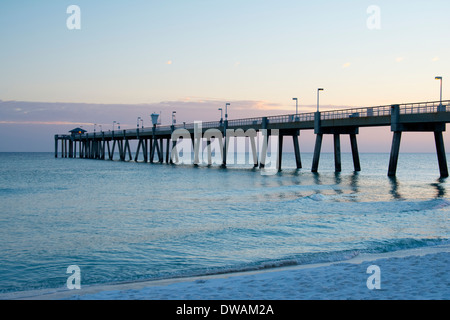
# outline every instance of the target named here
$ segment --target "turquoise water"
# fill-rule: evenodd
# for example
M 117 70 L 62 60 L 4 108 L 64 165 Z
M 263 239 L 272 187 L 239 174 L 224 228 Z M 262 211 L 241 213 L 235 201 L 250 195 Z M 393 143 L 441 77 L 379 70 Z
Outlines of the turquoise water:
M 249 165 L 231 165 L 227 168 L 111 161 L 54 158 L 52 153 L 0 153 L 0 292 L 6 292 L 66 287 L 68 265 L 78 265 L 81 270 L 81 285 L 100 284 L 261 269 L 272 267 L 348 259 L 362 252 L 382 252 L 448 243 L 450 238 L 449 217 L 450 208 L 448 180 L 439 179 L 436 154 L 400 154 L 397 179 L 386 177 L 389 154 L 361 154 L 362 173 L 353 173 L 351 154 L 342 154 L 343 173 L 334 174 L 333 154 L 322 154 L 318 175 L 310 172 L 312 154 L 304 154 L 302 160 L 305 169 L 296 170 L 293 153 L 283 155 L 283 172 L 273 175 L 263 175 Z

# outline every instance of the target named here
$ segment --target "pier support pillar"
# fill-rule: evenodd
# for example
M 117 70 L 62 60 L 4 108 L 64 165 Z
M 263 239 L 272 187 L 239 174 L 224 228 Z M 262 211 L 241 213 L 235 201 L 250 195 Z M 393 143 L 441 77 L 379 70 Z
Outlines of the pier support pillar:
M 206 143 L 207 153 L 207 165 L 210 166 L 212 165 L 212 156 L 211 143 L 211 139 L 207 139 Z
M 153 140 L 153 143 L 151 155 L 151 160 L 152 164 L 154 162 L 154 158 L 155 152 L 155 150 L 158 156 L 158 160 L 160 163 L 161 156 L 159 143 L 157 137 L 155 136 Z
M 389 166 L 388 172 L 388 176 L 391 177 L 395 176 L 396 174 L 398 160 L 400 145 L 402 133 L 401 131 L 395 131 L 393 135 L 393 140 L 391 150 Z
M 261 169 L 265 168 L 266 161 L 269 144 L 270 130 L 265 129 L 265 131 L 263 131 L 262 138 L 263 139 L 262 143 L 262 147 L 260 161 L 259 168 Z
M 170 164 L 178 163 L 179 159 L 178 159 L 177 142 L 174 138 L 172 141 L 172 147 L 170 159 Z
M 138 157 L 139 155 L 142 142 L 142 139 L 139 139 L 137 147 L 135 154 L 135 158 L 134 161 L 136 162 L 138 161 Z
M 277 171 L 282 171 L 282 162 L 283 144 L 283 136 L 280 131 L 278 137 L 278 142 L 277 167 Z
M 58 156 L 58 137 L 59 136 L 55 135 L 55 158 L 59 157 Z
M 303 168 L 302 167 L 301 158 L 299 144 L 298 137 L 299 139 L 299 131 L 297 131 L 293 136 L 294 151 L 295 153 L 296 165 L 297 169 Z
M 334 152 L 335 168 L 335 172 L 340 172 L 342 171 L 341 166 L 341 152 L 340 139 L 340 135 L 338 134 L 334 134 Z
M 223 137 L 222 142 L 223 140 L 222 155 L 222 163 L 221 167 L 224 168 L 226 168 L 227 164 L 227 160 L 228 142 L 228 138 L 226 133 L 228 126 L 228 120 L 225 120 L 223 123 Z
M 132 159 L 132 156 L 130 147 L 129 140 L 127 139 L 125 139 L 126 143 L 125 141 L 125 154 L 128 150 L 129 161 L 133 160 Z
M 159 163 L 163 163 L 164 159 L 164 150 L 163 145 L 164 147 L 163 138 L 160 138 L 159 141 L 159 148 L 158 159 Z
M 257 152 L 256 141 L 255 142 L 256 137 L 254 136 L 249 136 L 250 140 L 252 151 L 253 158 L 254 168 L 258 167 L 258 156 Z
M 150 141 L 151 148 L 150 153 L 150 163 L 154 163 L 154 158 L 155 150 L 157 146 L 157 143 L 155 137 L 152 137 Z
M 144 162 L 147 163 L 148 161 L 148 139 L 144 139 L 143 142 L 143 152 Z
M 111 160 L 112 160 L 112 156 L 111 152 L 110 141 L 108 141 L 110 140 L 106 141 L 107 145 L 108 155 L 108 159 Z
M 354 166 L 354 171 L 358 172 L 362 170 L 361 169 L 359 155 L 357 143 L 356 134 L 350 134 L 350 141 L 352 153 L 353 162 Z
M 169 163 L 170 151 L 170 138 L 167 138 L 166 141 L 166 157 L 165 161 L 167 165 Z
M 125 140 L 122 139 L 118 140 L 118 146 L 119 150 L 120 158 L 121 161 L 125 161 L 125 154 L 124 141 Z
M 102 143 L 102 160 L 105 160 L 106 156 L 106 145 L 105 147 L 106 142 L 104 138 L 104 134 L 103 132 Z M 108 143 L 108 147 L 109 149 L 109 145 Z
M 69 141 L 69 158 L 73 158 L 73 141 L 71 138 Z
M 269 142 L 270 130 L 267 129 L 268 120 L 267 117 L 263 117 L 262 120 L 262 137 L 263 141 L 262 142 L 262 147 L 260 161 L 259 168 L 262 169 L 265 167 L 266 160 L 267 156 L 268 146 Z
M 444 143 L 442 131 L 435 131 L 434 134 L 437 154 L 441 178 L 445 178 L 449 176 L 448 168 L 447 163 Z
M 316 135 L 316 140 L 315 144 L 313 160 L 312 169 L 311 171 L 313 172 L 317 172 L 318 170 L 320 155 L 323 138 L 323 134 L 320 133 Z
M 115 139 L 114 138 L 113 143 L 111 148 L 110 159 L 111 160 L 115 159 L 114 158 L 114 155 L 116 143 L 117 143 Z

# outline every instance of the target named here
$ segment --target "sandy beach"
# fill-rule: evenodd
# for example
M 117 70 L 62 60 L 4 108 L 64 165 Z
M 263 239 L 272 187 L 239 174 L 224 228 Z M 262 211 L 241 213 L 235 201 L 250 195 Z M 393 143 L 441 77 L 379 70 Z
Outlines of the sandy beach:
M 93 286 L 84 286 L 79 290 L 66 290 L 68 289 L 23 292 L 7 295 L 3 295 L 2 299 L 51 300 L 248 300 L 448 300 L 450 296 L 450 245 L 398 251 L 383 254 L 359 255 L 345 262 L 308 265 L 270 269 L 262 271 L 187 278 Z M 379 287 L 374 287 L 376 275 L 369 266 L 378 266 Z

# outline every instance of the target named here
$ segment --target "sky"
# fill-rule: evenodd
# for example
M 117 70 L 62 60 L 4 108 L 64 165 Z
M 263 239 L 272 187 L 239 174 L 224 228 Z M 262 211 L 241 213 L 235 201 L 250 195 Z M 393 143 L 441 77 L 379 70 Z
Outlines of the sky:
M 299 98 L 299 112 L 315 111 L 317 87 L 325 88 L 321 96 L 321 110 L 325 110 L 439 100 L 439 82 L 434 79 L 438 75 L 443 77 L 444 100 L 450 76 L 450 43 L 448 39 L 450 28 L 450 2 L 446 0 L 416 1 L 346 0 L 338 1 L 196 0 L 182 1 L 116 0 L 26 1 L 1 0 L 0 7 L 0 151 L 53 151 L 53 134 L 64 133 L 78 125 L 92 132 L 96 123 L 106 130 L 111 129 L 113 121 L 121 122 L 123 128 L 135 128 L 137 117 L 143 117 L 145 124 L 150 124 L 150 113 L 161 112 L 163 124 L 170 124 L 171 111 L 177 111 L 177 122 L 207 121 L 218 120 L 221 112 L 216 109 L 230 102 L 229 119 L 295 113 L 294 96 Z M 392 134 L 388 128 L 360 129 L 360 151 L 389 152 Z M 401 150 L 411 152 L 434 152 L 434 142 L 429 133 L 404 134 Z M 304 133 L 304 150 L 311 151 L 314 144 L 313 133 Z M 67 9 L 72 5 L 78 6 L 80 15 Z

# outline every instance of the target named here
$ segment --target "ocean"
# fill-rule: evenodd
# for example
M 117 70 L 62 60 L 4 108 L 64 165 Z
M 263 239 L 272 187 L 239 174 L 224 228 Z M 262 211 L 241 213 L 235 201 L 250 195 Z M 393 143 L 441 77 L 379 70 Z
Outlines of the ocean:
M 333 154 L 322 153 L 318 174 L 311 173 L 312 153 L 302 153 L 303 169 L 296 170 L 294 155 L 290 153 L 283 154 L 283 171 L 276 174 L 263 174 L 248 164 L 231 165 L 225 169 L 215 166 L 176 165 L 61 158 L 54 159 L 54 153 L 0 153 L 0 293 L 45 289 L 66 288 L 68 276 L 68 266 L 79 266 L 81 286 L 225 273 L 323 262 L 344 261 L 362 253 L 377 253 L 447 244 L 450 238 L 449 216 L 450 208 L 448 180 L 439 178 L 436 154 L 400 154 L 397 178 L 387 178 L 389 154 L 360 154 L 362 172 L 353 172 L 351 154 L 342 153 L 342 173 L 334 173 Z

